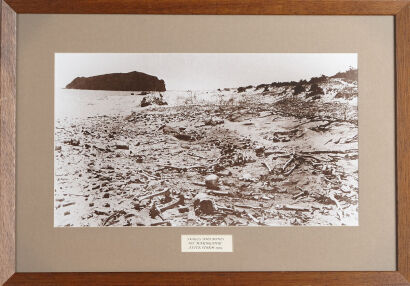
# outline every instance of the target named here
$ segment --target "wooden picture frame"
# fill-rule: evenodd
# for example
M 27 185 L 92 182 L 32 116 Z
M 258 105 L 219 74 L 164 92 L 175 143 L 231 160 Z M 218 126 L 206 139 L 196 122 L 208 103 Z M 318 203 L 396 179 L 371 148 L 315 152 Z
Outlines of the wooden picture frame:
M 1 26 L 0 77 L 0 284 L 11 285 L 408 285 L 410 278 L 410 139 L 410 82 L 410 1 L 404 0 L 238 0 L 217 1 L 207 0 L 200 1 L 190 0 L 45 0 L 1 0 L 0 15 Z M 17 13 L 98 14 L 162 14 L 275 15 L 391 15 L 395 17 L 395 55 L 396 67 L 395 71 L 396 89 L 395 99 L 396 105 L 395 137 L 396 147 L 396 189 L 397 271 L 391 272 L 267 272 L 224 272 L 126 273 L 16 273 L 15 214 L 15 193 L 16 119 L 16 17 Z

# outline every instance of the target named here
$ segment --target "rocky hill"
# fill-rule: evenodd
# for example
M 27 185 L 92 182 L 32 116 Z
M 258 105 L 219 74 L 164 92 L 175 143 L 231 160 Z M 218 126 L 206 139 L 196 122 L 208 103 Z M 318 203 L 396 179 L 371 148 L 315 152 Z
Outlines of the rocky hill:
M 101 90 L 118 91 L 165 91 L 166 89 L 164 80 L 160 80 L 155 76 L 150 75 L 140 72 L 134 71 L 127 73 L 116 73 L 100 75 L 89 77 L 77 77 L 70 83 L 65 87 L 68 89 Z

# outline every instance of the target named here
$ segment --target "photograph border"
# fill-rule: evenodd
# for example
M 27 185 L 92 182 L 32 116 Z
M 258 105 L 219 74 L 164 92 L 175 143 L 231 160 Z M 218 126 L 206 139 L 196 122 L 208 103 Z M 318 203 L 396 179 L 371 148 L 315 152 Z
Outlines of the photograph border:
M 205 0 L 201 1 L 189 0 L 143 0 L 139 1 L 127 0 L 1 0 L 0 65 L 0 284 L 11 285 L 237 285 L 372 285 L 408 285 L 410 277 L 410 141 L 410 100 L 408 99 L 410 88 L 409 80 L 410 76 L 410 1 L 406 0 L 274 0 L 229 0 L 221 1 Z M 16 20 L 19 13 L 30 14 L 170 14 L 192 15 L 194 14 L 213 15 L 392 15 L 395 19 L 395 103 L 396 107 L 395 126 L 396 166 L 396 203 L 397 271 L 303 272 L 181 272 L 89 273 L 16 273 L 16 225 L 15 203 L 16 193 L 15 187 L 16 129 L 16 37 L 17 31 Z

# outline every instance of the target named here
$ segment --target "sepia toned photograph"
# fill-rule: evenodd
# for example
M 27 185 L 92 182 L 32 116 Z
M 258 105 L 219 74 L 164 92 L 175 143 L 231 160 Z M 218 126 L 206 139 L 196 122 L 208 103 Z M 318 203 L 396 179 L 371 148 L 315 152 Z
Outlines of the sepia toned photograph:
M 114 54 L 92 53 L 55 53 L 54 169 L 54 227 L 225 226 L 359 226 L 358 117 L 358 77 L 357 54 L 349 53 L 272 53 L 238 54 L 220 53 Z

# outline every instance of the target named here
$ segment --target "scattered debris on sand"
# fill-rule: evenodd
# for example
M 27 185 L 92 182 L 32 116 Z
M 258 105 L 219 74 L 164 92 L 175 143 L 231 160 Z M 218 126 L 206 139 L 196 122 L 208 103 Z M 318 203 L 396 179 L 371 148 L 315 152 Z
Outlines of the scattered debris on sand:
M 55 135 L 55 226 L 211 226 L 358 225 L 358 134 L 357 111 L 357 81 L 342 75 L 295 83 L 276 83 L 260 86 L 214 91 L 214 95 L 204 92 L 193 99 L 190 91 L 183 95 L 191 101 L 172 101 L 172 92 L 127 95 L 140 99 L 141 104 L 130 107 L 131 111 L 110 115 L 103 114 L 57 120 Z

